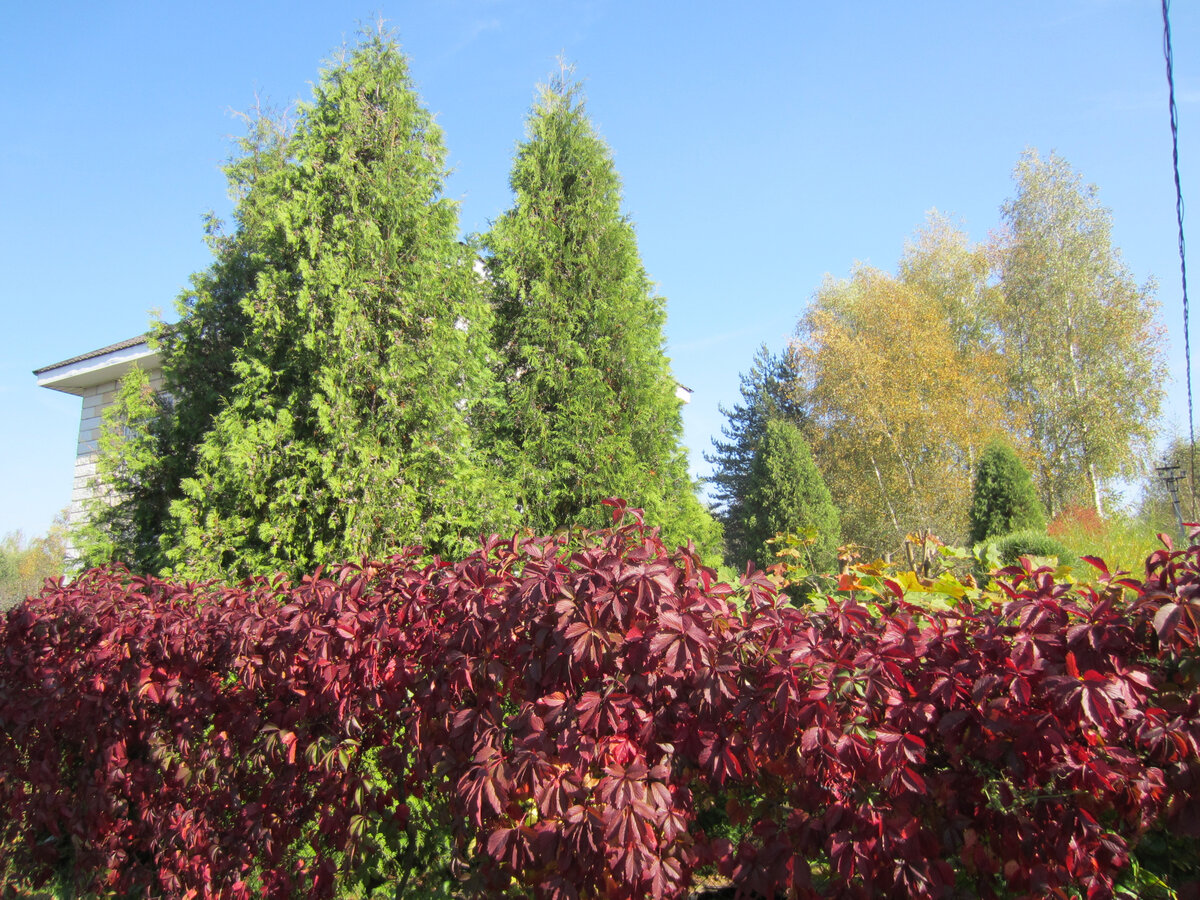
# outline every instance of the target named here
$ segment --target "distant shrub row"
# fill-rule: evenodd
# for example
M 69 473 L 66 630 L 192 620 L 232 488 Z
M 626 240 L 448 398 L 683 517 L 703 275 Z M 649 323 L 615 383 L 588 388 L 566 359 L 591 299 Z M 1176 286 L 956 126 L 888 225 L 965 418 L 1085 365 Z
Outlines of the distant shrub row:
M 1200 698 L 1195 687 L 1200 608 L 1200 547 L 1158 552 L 1148 560 L 1144 580 L 1102 575 L 1096 588 L 1057 583 L 1048 569 L 1007 568 L 996 602 L 926 611 L 891 595 L 880 601 L 851 590 L 835 592 L 820 610 L 789 607 L 767 575 L 754 572 L 730 589 L 688 551 L 668 552 L 653 533 L 627 518 L 608 531 L 566 538 L 492 539 L 461 563 L 418 564 L 411 555 L 320 572 L 298 584 L 261 580 L 230 589 L 171 583 L 101 568 L 28 601 L 0 623 L 0 820 L 8 870 L 41 882 L 67 871 L 78 889 L 138 896 L 329 896 L 350 883 L 435 892 L 442 877 L 462 896 L 683 897 L 699 871 L 720 873 L 746 895 L 923 897 L 1053 893 L 1072 887 L 1105 898 L 1145 832 L 1200 836 Z

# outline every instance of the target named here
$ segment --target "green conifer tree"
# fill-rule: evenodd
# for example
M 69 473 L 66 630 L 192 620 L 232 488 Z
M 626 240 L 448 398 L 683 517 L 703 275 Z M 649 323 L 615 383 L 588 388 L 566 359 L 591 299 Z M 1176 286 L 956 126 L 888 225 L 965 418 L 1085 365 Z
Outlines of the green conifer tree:
M 1019 531 L 1044 531 L 1046 524 L 1045 514 L 1031 476 L 1011 447 L 1001 442 L 993 442 L 987 446 L 980 458 L 975 476 L 969 526 L 969 541 L 973 544 Z
M 499 353 L 503 400 L 495 421 L 497 445 L 518 489 L 525 523 L 540 533 L 571 525 L 598 526 L 609 522 L 600 500 L 617 495 L 646 510 L 648 523 L 661 526 L 667 540 L 694 539 L 701 547 L 718 548 L 718 528 L 697 500 L 681 442 L 680 404 L 663 346 L 664 300 L 655 294 L 640 259 L 633 226 L 622 213 L 619 181 L 609 150 L 587 119 L 577 86 L 561 79 L 541 92 L 527 123 L 527 138 L 518 148 L 510 180 L 516 204 L 496 221 L 485 238 L 496 313 L 495 344 Z
M 739 376 L 742 401 L 731 408 L 719 407 L 727 422 L 722 427 L 723 438 L 713 438 L 714 452 L 705 454 L 706 460 L 715 466 L 709 482 L 716 505 L 716 514 L 723 527 L 726 563 L 740 569 L 747 560 L 755 558 L 760 548 L 751 544 L 746 532 L 747 518 L 745 504 L 749 489 L 750 471 L 768 423 L 772 418 L 780 418 L 802 427 L 805 418 L 802 407 L 790 397 L 787 387 L 797 377 L 786 356 L 772 353 L 764 344 L 756 354 L 749 372 Z
M 815 542 L 809 547 L 813 569 L 819 572 L 833 571 L 840 537 L 839 516 L 828 489 L 813 460 L 808 446 L 797 426 L 779 417 L 767 421 L 747 477 L 745 496 L 740 505 L 746 542 L 751 552 L 750 558 L 763 568 L 775 562 L 774 553 L 766 542 L 781 533 L 802 535 L 810 529 L 816 532 Z
M 127 373 L 112 405 L 107 409 L 99 443 L 97 496 L 88 504 L 87 517 L 71 538 L 85 566 L 119 559 L 139 572 L 157 572 L 167 567 L 165 532 L 170 521 L 170 504 L 183 496 L 180 484 L 196 475 L 197 449 L 236 381 L 233 356 L 244 340 L 250 319 L 241 304 L 267 262 L 263 223 L 275 205 L 280 172 L 290 164 L 290 129 L 284 116 L 259 108 L 246 117 L 248 132 L 237 144 L 238 154 L 225 168 L 231 198 L 235 201 L 232 232 L 226 232 L 221 222 L 210 214 L 204 230 L 215 260 L 208 269 L 193 276 L 191 285 L 175 302 L 179 318 L 175 323 L 156 322 L 149 338 L 161 355 L 163 372 L 161 391 L 153 390 L 144 372 L 136 368 Z
M 468 250 L 457 239 L 457 207 L 441 196 L 445 155 L 439 130 L 416 96 L 403 55 L 389 38 L 372 34 L 322 74 L 312 103 L 302 108 L 283 163 L 255 178 L 237 244 L 249 257 L 224 260 L 236 271 L 218 270 L 200 286 L 211 303 L 236 302 L 230 353 L 230 385 L 195 452 L 194 475 L 183 478 L 164 539 L 172 566 L 189 575 L 236 575 L 278 570 L 297 572 L 331 561 L 384 553 L 413 542 L 447 553 L 482 530 L 506 526 L 512 505 L 475 449 L 470 423 L 489 396 L 487 354 L 490 314 Z M 201 365 L 202 334 L 191 334 L 169 369 Z
M 91 485 L 92 494 L 84 503 L 85 517 L 72 529 L 71 544 L 83 566 L 89 567 L 116 560 L 127 564 L 136 571 L 155 572 L 162 561 L 159 540 L 166 508 L 167 486 L 165 482 L 167 469 L 162 452 L 171 422 L 170 407 L 153 389 L 145 372 L 135 365 L 121 380 L 113 402 L 105 409 L 97 443 L 96 476 Z

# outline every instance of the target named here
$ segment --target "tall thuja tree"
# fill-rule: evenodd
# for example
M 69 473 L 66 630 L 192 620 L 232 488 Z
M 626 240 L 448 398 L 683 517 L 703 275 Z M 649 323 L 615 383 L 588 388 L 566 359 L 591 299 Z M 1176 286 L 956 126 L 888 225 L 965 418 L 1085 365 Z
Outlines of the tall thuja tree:
M 726 418 L 721 438 L 713 437 L 713 452 L 705 454 L 705 459 L 715 467 L 709 480 L 716 505 L 716 514 L 724 529 L 725 557 L 728 564 L 738 567 L 756 556 L 758 548 L 747 536 L 748 511 L 745 506 L 752 466 L 769 421 L 778 418 L 799 426 L 805 422 L 803 408 L 790 397 L 788 386 L 797 378 L 785 355 L 773 354 L 764 344 L 758 351 L 748 372 L 740 376 L 741 401 L 728 408 L 721 406 L 720 411 Z
M 214 260 L 208 269 L 193 276 L 190 285 L 176 301 L 177 323 L 156 322 L 148 338 L 161 354 L 163 382 L 156 391 L 142 371 L 135 368 L 127 374 L 112 405 L 105 412 L 97 462 L 98 490 L 73 541 L 86 566 L 117 559 L 142 572 L 157 572 L 167 565 L 164 533 L 168 530 L 170 503 L 182 497 L 181 483 L 195 474 L 198 447 L 235 383 L 234 355 L 245 339 L 249 318 L 241 300 L 254 288 L 258 273 L 267 263 L 263 224 L 275 205 L 280 173 L 290 165 L 290 127 L 285 116 L 260 108 L 245 116 L 248 133 L 237 142 L 237 155 L 224 167 L 235 208 L 230 228 L 210 214 L 204 231 Z
M 640 259 L 633 226 L 621 211 L 620 183 L 609 150 L 587 119 L 577 86 L 561 79 L 542 90 L 527 123 L 527 137 L 518 149 L 510 179 L 515 205 L 497 220 L 485 238 L 495 311 L 495 344 L 499 353 L 503 400 L 496 421 L 496 443 L 519 491 L 524 522 L 540 533 L 575 524 L 595 526 L 607 521 L 599 501 L 615 494 L 646 510 L 648 522 L 661 526 L 667 540 L 691 539 L 716 549 L 716 525 L 698 503 L 686 464 L 679 404 L 664 347 L 665 303 L 654 291 Z
M 1015 169 L 1016 195 L 1002 207 L 1007 230 L 998 248 L 1001 301 L 992 307 L 1008 366 L 1009 404 L 1028 425 L 1027 441 L 1039 454 L 1033 470 L 1047 511 L 1052 518 L 1072 503 L 1102 509 L 1102 488 L 1107 479 L 1137 475 L 1157 421 L 1165 372 L 1161 330 L 1155 322 L 1154 284 L 1137 285 L 1112 242 L 1112 214 L 1099 203 L 1096 188 L 1085 184 L 1067 162 L 1053 153 L 1044 159 L 1031 149 L 1024 154 Z
M 182 480 L 182 497 L 171 504 L 167 555 L 178 571 L 202 576 L 310 569 L 314 565 L 419 543 L 449 553 L 482 530 L 505 526 L 511 504 L 476 451 L 470 422 L 489 397 L 487 355 L 490 314 L 468 250 L 457 239 L 457 209 L 441 195 L 445 169 L 442 136 L 412 87 L 405 58 L 390 38 L 372 34 L 321 75 L 312 103 L 301 108 L 287 164 L 271 172 L 253 221 L 252 284 L 238 299 L 242 336 L 232 350 L 233 384 L 196 450 L 195 475 Z

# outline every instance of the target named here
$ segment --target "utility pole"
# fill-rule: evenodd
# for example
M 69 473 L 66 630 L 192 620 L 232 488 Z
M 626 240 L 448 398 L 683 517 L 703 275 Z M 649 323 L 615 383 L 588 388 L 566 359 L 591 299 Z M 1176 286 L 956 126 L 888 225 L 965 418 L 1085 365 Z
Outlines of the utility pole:
M 1179 533 L 1184 543 L 1188 540 L 1184 527 L 1179 496 L 1179 484 L 1186 480 L 1178 465 L 1165 464 L 1155 468 L 1159 478 L 1170 494 Z

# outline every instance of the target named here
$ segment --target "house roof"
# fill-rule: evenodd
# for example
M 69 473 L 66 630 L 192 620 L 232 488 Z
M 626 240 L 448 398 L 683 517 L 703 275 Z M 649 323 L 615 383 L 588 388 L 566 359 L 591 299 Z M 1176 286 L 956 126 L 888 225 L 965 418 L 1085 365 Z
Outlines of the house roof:
M 41 375 L 49 371 L 99 357 L 112 352 L 126 349 L 147 343 L 148 335 L 142 334 L 83 354 L 34 370 L 33 375 Z
M 160 363 L 159 351 L 150 349 L 147 334 L 142 334 L 32 371 L 41 386 L 81 396 L 87 387 L 118 379 L 136 363 L 144 369 L 156 369 Z M 691 388 L 676 382 L 676 396 L 684 403 L 689 403 L 693 393 Z
M 38 385 L 82 397 L 88 388 L 119 379 L 135 365 L 147 370 L 160 368 L 160 351 L 149 346 L 148 335 L 143 334 L 34 370 Z

